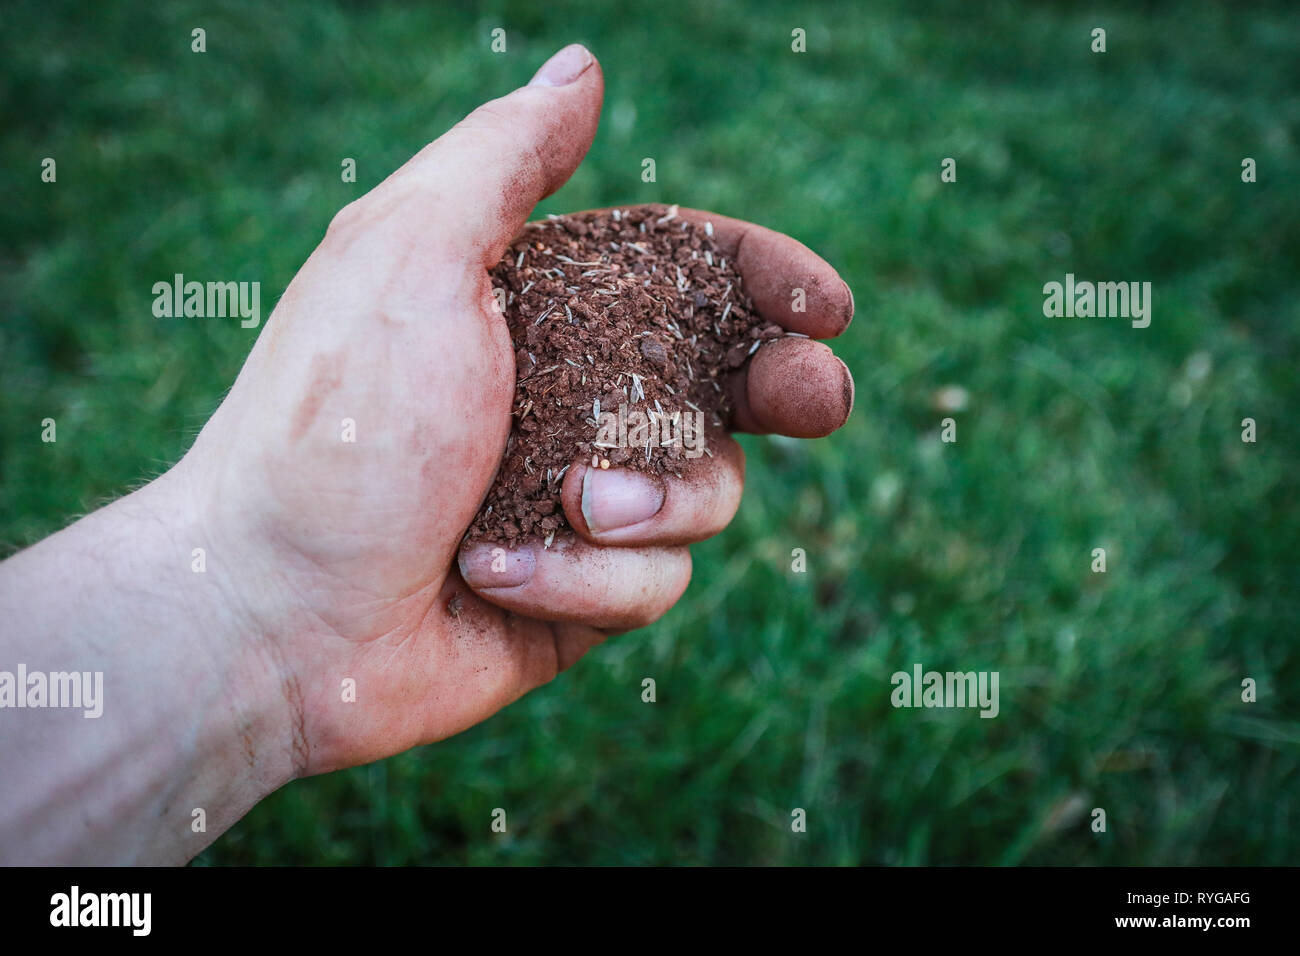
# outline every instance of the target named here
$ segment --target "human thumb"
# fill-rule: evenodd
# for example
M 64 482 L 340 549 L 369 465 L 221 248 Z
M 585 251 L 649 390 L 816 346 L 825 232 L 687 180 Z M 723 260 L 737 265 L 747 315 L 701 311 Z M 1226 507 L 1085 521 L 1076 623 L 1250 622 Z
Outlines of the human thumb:
M 603 74 L 594 56 L 583 45 L 569 44 L 551 57 L 525 87 L 483 105 L 410 160 L 398 175 L 436 200 L 425 207 L 436 222 L 428 224 L 428 235 L 454 235 L 462 249 L 467 242 L 470 254 L 487 269 L 495 265 L 541 199 L 553 193 L 568 180 L 589 150 L 597 129 L 603 97 Z

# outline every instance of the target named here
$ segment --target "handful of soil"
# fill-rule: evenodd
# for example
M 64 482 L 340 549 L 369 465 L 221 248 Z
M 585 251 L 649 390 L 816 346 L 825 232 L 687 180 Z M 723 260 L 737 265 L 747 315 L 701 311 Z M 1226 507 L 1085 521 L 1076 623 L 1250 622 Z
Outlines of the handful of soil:
M 579 459 L 599 468 L 620 467 L 680 477 L 690 461 L 709 454 L 705 431 L 722 427 L 731 412 L 725 377 L 743 364 L 765 340 L 784 335 L 782 327 L 761 322 L 745 294 L 739 274 L 713 243 L 711 224 L 700 228 L 678 216 L 676 207 L 642 206 L 556 217 L 528 224 L 491 273 L 495 295 L 505 314 L 516 353 L 516 384 L 511 431 L 501 468 L 466 537 L 514 545 L 529 538 L 550 543 L 569 528 L 560 503 L 560 486 L 571 463 Z

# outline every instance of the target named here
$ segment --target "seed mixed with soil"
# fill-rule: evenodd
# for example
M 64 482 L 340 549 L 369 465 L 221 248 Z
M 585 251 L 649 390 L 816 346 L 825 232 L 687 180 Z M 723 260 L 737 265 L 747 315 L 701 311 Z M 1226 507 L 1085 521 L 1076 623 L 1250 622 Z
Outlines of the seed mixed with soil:
M 639 206 L 628 209 L 574 214 L 528 224 L 491 273 L 495 293 L 504 310 L 515 351 L 517 377 L 511 430 L 500 472 L 466 535 L 467 540 L 500 542 L 512 546 L 526 540 L 552 541 L 570 530 L 561 506 L 560 489 L 568 467 L 577 459 L 601 468 L 618 467 L 680 477 L 693 459 L 709 453 L 704 435 L 692 435 L 691 427 L 720 428 L 731 412 L 726 380 L 764 341 L 785 334 L 779 326 L 761 322 L 745 294 L 739 274 L 714 243 L 711 224 L 699 227 L 677 215 L 677 207 Z

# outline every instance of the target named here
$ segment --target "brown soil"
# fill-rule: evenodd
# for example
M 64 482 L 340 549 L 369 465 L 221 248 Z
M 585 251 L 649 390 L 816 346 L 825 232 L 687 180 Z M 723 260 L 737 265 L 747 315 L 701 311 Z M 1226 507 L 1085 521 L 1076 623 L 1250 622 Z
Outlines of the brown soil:
M 720 427 L 731 412 L 726 380 L 765 340 L 783 335 L 781 327 L 763 323 L 755 313 L 732 262 L 722 257 L 708 229 L 678 218 L 675 207 L 641 206 L 623 210 L 584 213 L 529 223 L 490 275 L 504 309 L 516 355 L 516 385 L 511 433 L 499 473 L 466 537 L 514 545 L 528 539 L 549 541 L 570 529 L 560 502 L 560 485 L 573 461 L 680 476 L 692 460 L 709 453 L 702 436 L 693 436 L 692 426 Z M 621 414 L 628 426 L 618 434 L 608 425 Z

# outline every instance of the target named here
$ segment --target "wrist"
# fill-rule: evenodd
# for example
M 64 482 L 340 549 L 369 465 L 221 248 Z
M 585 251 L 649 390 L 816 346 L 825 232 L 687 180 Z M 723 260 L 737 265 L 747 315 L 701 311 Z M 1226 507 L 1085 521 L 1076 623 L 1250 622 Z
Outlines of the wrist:
M 167 546 L 169 571 L 177 573 L 176 596 L 179 608 L 191 623 L 199 657 L 206 661 L 223 689 L 229 712 L 240 728 L 242 750 L 252 748 L 259 775 L 273 789 L 301 774 L 301 743 L 294 732 L 303 721 L 296 695 L 297 675 L 290 669 L 281 648 L 289 626 L 289 605 L 279 598 L 278 573 L 253 537 L 240 531 L 241 524 L 218 506 L 200 468 L 185 460 L 141 491 L 149 510 L 172 515 L 175 529 Z M 182 561 L 176 566 L 171 556 L 180 554 Z
M 26 709 L 0 710 L 0 765 L 13 772 L 0 773 L 0 862 L 181 863 L 193 857 L 263 797 L 294 776 L 294 708 L 282 690 L 288 683 L 262 630 L 237 598 L 240 582 L 230 571 L 239 559 L 212 531 L 188 470 L 178 467 L 153 483 L 93 513 L 5 562 L 0 569 L 0 619 L 5 621 L 0 668 L 89 678 L 96 702 L 89 714 L 22 687 Z
M 168 685 L 176 699 L 161 712 L 172 714 L 176 729 L 174 758 L 190 773 L 182 798 L 163 813 L 165 818 L 157 832 L 157 842 L 146 850 L 146 859 L 173 860 L 177 825 L 189 831 L 186 848 L 176 861 L 190 859 L 247 812 L 257 802 L 301 773 L 306 759 L 300 741 L 301 714 L 296 697 L 296 682 L 277 652 L 275 624 L 255 599 L 257 589 L 248 582 L 249 557 L 216 514 L 198 471 L 182 462 L 158 479 L 111 506 L 121 534 L 133 541 L 140 563 L 133 576 L 154 581 L 162 601 L 154 621 L 170 632 L 167 647 L 159 646 L 145 665 L 155 670 L 166 666 L 174 678 Z M 205 828 L 195 833 L 196 810 L 202 810 Z

